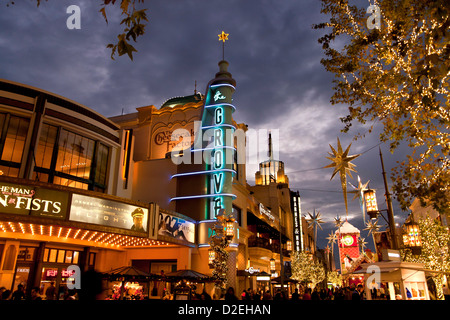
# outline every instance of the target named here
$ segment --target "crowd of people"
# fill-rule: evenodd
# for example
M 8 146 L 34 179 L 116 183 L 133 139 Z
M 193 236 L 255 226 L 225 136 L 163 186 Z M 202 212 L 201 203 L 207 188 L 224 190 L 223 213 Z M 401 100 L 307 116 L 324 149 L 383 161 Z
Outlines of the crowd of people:
M 199 295 L 193 291 L 190 300 L 224 300 L 228 301 L 249 300 L 255 301 L 268 300 L 278 301 L 321 300 L 366 300 L 365 293 L 362 285 L 348 287 L 338 287 L 322 289 L 316 288 L 300 287 L 300 291 L 297 287 L 290 296 L 279 288 L 272 295 L 270 290 L 263 291 L 262 289 L 254 290 L 250 288 L 243 290 L 238 298 L 233 287 L 229 287 L 226 292 L 219 297 L 215 295 L 211 296 L 204 290 Z M 20 284 L 14 292 L 5 289 L 4 287 L 0 288 L 0 300 L 51 300 L 56 299 L 56 288 L 52 285 L 46 289 L 45 295 L 41 295 L 38 287 L 32 288 L 28 297 L 25 293 L 24 286 Z M 78 299 L 76 291 L 72 292 L 69 289 L 63 300 L 74 300 Z M 162 298 L 165 300 L 170 300 L 174 299 L 173 294 L 168 293 Z M 141 300 L 142 298 L 135 300 Z
M 284 301 L 289 300 L 293 301 L 304 300 L 364 300 L 366 299 L 363 287 L 360 283 L 358 286 L 346 287 L 338 287 L 322 289 L 315 288 L 312 290 L 308 287 L 300 289 L 296 288 L 289 298 L 286 292 L 278 288 L 272 296 L 269 290 L 264 292 L 261 290 L 254 290 L 250 288 L 243 290 L 240 296 L 240 300 L 255 300 L 253 301 L 265 300 Z M 230 287 L 225 296 L 225 300 L 239 300 L 238 297 L 234 296 L 234 289 Z
M 26 294 L 24 285 L 20 284 L 16 287 L 18 288 L 14 291 L 8 290 L 4 287 L 0 287 L 0 300 L 14 300 L 12 301 L 27 300 L 37 301 L 42 300 L 56 300 L 57 298 L 56 290 L 53 281 L 47 289 L 46 289 L 44 294 L 40 294 L 41 290 L 38 286 L 31 288 L 29 295 Z M 63 300 L 76 300 L 78 299 L 76 290 L 71 290 L 67 289 L 64 294 Z

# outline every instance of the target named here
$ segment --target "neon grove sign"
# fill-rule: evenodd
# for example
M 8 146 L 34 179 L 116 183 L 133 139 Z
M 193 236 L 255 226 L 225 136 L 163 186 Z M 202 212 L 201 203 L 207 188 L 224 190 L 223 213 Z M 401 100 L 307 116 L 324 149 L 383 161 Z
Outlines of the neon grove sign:
M 208 184 L 208 192 L 211 196 L 210 200 L 209 219 L 214 219 L 221 209 L 232 208 L 231 204 L 233 196 L 231 193 L 231 183 L 234 172 L 233 165 L 234 154 L 235 150 L 233 144 L 233 131 L 231 121 L 231 115 L 235 108 L 228 102 L 231 102 L 231 96 L 236 88 L 230 84 L 225 83 L 223 84 L 215 84 L 209 86 L 205 104 L 204 116 L 202 120 L 202 128 L 208 130 L 210 135 L 212 132 L 212 140 L 206 147 L 211 150 L 210 156 L 209 173 L 207 174 Z
M 192 149 L 185 152 L 172 152 L 171 158 L 175 164 L 190 163 L 191 154 L 195 162 L 203 164 L 202 170 L 175 174 L 171 178 L 176 178 L 189 175 L 201 175 L 205 177 L 205 193 L 193 195 L 174 197 L 170 201 L 178 200 L 207 198 L 207 203 L 205 207 L 205 219 L 216 219 L 220 210 L 224 209 L 226 214 L 232 214 L 232 201 L 237 197 L 232 192 L 232 180 L 236 172 L 234 168 L 237 152 L 234 146 L 236 128 L 232 123 L 232 114 L 236 108 L 232 105 L 232 95 L 235 90 L 235 82 L 227 71 L 228 62 L 222 60 L 219 64 L 221 70 L 208 84 L 205 97 L 201 122 L 194 122 L 195 141 Z

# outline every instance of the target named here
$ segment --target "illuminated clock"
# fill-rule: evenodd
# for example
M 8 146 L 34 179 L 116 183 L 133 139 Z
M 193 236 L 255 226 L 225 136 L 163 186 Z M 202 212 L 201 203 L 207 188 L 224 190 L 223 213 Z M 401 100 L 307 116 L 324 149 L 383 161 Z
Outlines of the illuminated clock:
M 346 246 L 352 246 L 354 242 L 354 238 L 350 235 L 346 235 L 344 236 L 343 236 L 341 240 L 343 245 Z

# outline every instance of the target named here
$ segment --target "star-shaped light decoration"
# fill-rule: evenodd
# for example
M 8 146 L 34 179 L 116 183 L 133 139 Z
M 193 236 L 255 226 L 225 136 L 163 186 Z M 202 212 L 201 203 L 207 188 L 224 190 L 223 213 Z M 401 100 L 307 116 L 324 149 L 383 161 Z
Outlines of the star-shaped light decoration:
M 334 168 L 334 171 L 332 175 L 330 180 L 332 180 L 337 173 L 339 172 L 343 194 L 345 203 L 347 218 L 348 216 L 347 188 L 347 173 L 352 179 L 351 171 L 356 172 L 355 168 L 356 166 L 350 162 L 362 154 L 352 155 L 348 155 L 351 146 L 351 142 L 344 152 L 343 150 L 338 137 L 337 140 L 337 150 L 330 145 L 332 152 L 328 152 L 330 156 L 326 158 L 333 162 L 323 168 Z
M 320 215 L 321 215 L 320 212 L 317 212 L 317 214 L 315 208 L 313 213 L 312 215 L 309 211 L 308 214 L 310 218 L 307 220 L 309 228 L 314 228 L 314 238 L 316 244 L 317 236 L 317 227 L 318 227 L 322 230 L 321 224 L 324 223 Z
M 341 217 L 339 215 L 334 218 L 334 223 L 336 227 L 336 228 L 340 228 L 343 224 L 345 222 L 343 222 Z
M 352 187 L 354 189 L 353 191 L 349 191 L 349 193 L 351 193 L 355 194 L 352 200 L 354 200 L 358 198 L 362 200 L 364 191 L 368 189 L 369 188 L 367 188 L 370 181 L 370 180 L 363 184 L 361 182 L 359 175 L 358 176 L 358 186 L 354 186 L 353 184 L 349 182 L 349 183 Z
M 368 230 L 368 235 L 370 235 L 370 233 L 377 232 L 380 228 L 380 226 L 378 224 L 378 220 L 369 220 L 366 224 L 366 228 L 363 230 Z
M 328 240 L 328 244 L 334 245 L 332 244 L 336 243 L 337 237 L 335 233 L 333 232 L 332 231 L 326 239 Z
M 353 184 L 349 182 L 349 183 L 352 187 L 354 190 L 348 192 L 354 194 L 352 201 L 356 199 L 359 199 L 361 209 L 362 211 L 364 224 L 365 222 L 365 214 L 364 195 L 364 191 L 368 189 L 369 188 L 367 188 L 370 181 L 370 180 L 363 184 L 361 182 L 359 175 L 358 176 L 358 186 L 354 186 Z
M 327 249 L 329 245 L 330 247 L 331 245 L 331 250 L 332 256 L 334 253 L 334 244 L 336 243 L 337 237 L 336 233 L 332 232 L 331 232 L 327 238 L 326 238 L 328 241 Z
M 223 31 L 222 32 L 222 33 L 218 35 L 219 39 L 219 41 L 223 41 L 224 42 L 228 40 L 228 38 L 229 34 L 228 34 Z
M 312 215 L 309 211 L 308 213 L 309 217 L 308 222 L 310 228 L 319 226 L 318 227 L 322 230 L 323 230 L 320 224 L 324 223 L 320 215 L 321 215 L 320 212 L 317 212 L 316 214 L 315 208 L 313 213 Z
M 364 253 L 364 250 L 366 246 L 369 243 L 365 242 L 365 238 L 361 238 L 361 236 L 358 241 L 358 243 L 361 248 L 361 253 Z

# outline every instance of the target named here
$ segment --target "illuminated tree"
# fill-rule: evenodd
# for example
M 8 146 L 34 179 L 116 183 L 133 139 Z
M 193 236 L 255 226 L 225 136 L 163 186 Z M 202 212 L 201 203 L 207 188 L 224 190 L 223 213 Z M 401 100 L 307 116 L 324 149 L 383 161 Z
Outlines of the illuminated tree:
M 343 103 L 349 105 L 349 114 L 341 119 L 345 126 L 343 131 L 347 133 L 353 122 L 370 123 L 369 133 L 377 122 L 382 124 L 381 142 L 389 142 L 392 153 L 404 140 L 410 148 L 404 160 L 392 171 L 395 195 L 405 210 L 416 196 L 422 201 L 431 200 L 439 212 L 448 211 L 450 179 L 450 133 L 448 129 L 450 125 L 449 79 L 450 61 L 450 2 L 446 0 L 375 0 L 368 3 L 366 7 L 357 7 L 352 0 L 322 0 L 322 13 L 329 16 L 329 21 L 315 25 L 314 29 L 325 29 L 330 32 L 318 39 L 327 57 L 321 61 L 327 70 L 335 75 L 334 86 L 334 93 L 330 100 L 332 104 Z M 361 138 L 364 134 L 358 133 L 355 138 Z M 378 26 L 373 21 L 379 22 Z
M 325 279 L 325 271 L 323 266 L 320 262 L 316 261 L 311 254 L 304 252 L 295 252 L 291 257 L 291 266 L 292 274 L 291 278 L 297 280 L 301 282 L 310 283 L 313 290 L 317 284 L 321 282 Z
M 331 271 L 327 273 L 327 282 L 332 283 L 333 286 L 337 286 L 341 287 L 343 283 L 342 279 L 342 275 L 337 271 Z
M 228 246 L 229 242 L 223 233 L 223 228 L 218 221 L 214 228 L 215 234 L 211 238 L 209 243 L 212 249 L 215 253 L 215 258 L 212 262 L 212 269 L 213 267 L 212 275 L 215 285 L 218 289 L 225 290 L 227 282 L 227 276 L 228 268 L 227 263 L 229 255 L 226 249 Z
M 403 261 L 423 263 L 426 269 L 437 271 L 432 277 L 437 289 L 437 299 L 444 299 L 443 291 L 444 279 L 443 273 L 450 272 L 450 256 L 449 251 L 450 235 L 448 227 L 442 226 L 440 222 L 427 216 L 426 220 L 422 218 L 419 222 L 420 235 L 422 244 L 421 254 L 417 256 L 413 255 L 411 249 L 406 249 L 402 250 Z

